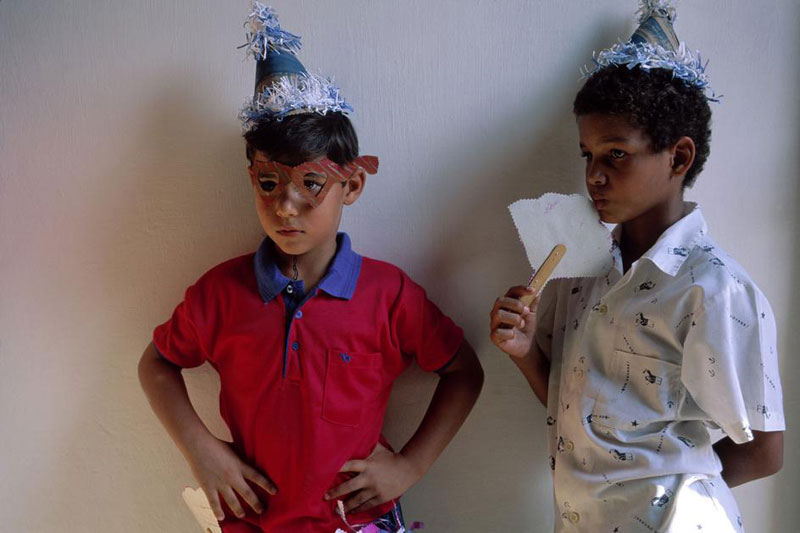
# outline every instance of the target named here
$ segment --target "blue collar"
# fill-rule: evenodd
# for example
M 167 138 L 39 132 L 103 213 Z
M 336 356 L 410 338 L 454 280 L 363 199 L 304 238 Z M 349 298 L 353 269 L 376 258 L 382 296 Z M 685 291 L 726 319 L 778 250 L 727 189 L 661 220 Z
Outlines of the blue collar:
M 353 296 L 359 276 L 362 260 L 361 256 L 352 251 L 349 237 L 346 233 L 340 232 L 336 236 L 337 248 L 334 258 L 325 275 L 318 284 L 317 288 L 332 296 L 348 300 Z M 284 290 L 291 280 L 282 274 L 275 261 L 274 243 L 268 238 L 264 238 L 254 257 L 255 274 L 260 295 L 265 302 L 269 302 Z

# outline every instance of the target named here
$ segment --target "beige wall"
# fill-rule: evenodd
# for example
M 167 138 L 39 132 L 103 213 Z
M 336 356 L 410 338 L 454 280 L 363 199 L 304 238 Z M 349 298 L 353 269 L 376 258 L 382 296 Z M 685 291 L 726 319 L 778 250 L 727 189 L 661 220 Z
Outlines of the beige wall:
M 0 496 L 3 532 L 196 531 L 178 496 L 192 478 L 187 466 L 151 413 L 138 386 L 135 365 L 154 325 L 166 319 L 188 283 L 220 260 L 252 250 L 261 239 L 248 188 L 236 112 L 252 86 L 254 68 L 238 49 L 247 1 L 106 2 L 82 0 L 0 1 L 0 442 Z M 578 67 L 590 60 L 591 53 L 630 33 L 635 1 L 341 1 L 275 0 L 284 26 L 305 36 L 304 64 L 335 76 L 357 110 L 354 118 L 365 152 L 382 156 L 381 170 L 342 222 L 361 253 L 397 263 L 428 288 L 432 297 L 464 326 L 488 375 L 482 398 L 465 427 L 426 478 L 405 496 L 406 517 L 426 522 L 425 532 L 549 531 L 553 522 L 542 410 L 510 363 L 489 344 L 486 319 L 494 297 L 510 284 L 525 280 L 528 268 L 505 206 L 515 199 L 548 191 L 577 192 L 583 187 L 570 101 L 578 85 Z M 788 425 L 798 423 L 798 314 L 791 301 L 800 294 L 798 228 L 800 44 L 796 27 L 800 12 L 797 1 L 684 0 L 680 6 L 677 33 L 711 59 L 710 72 L 724 103 L 714 106 L 713 154 L 690 197 L 702 203 L 714 235 L 748 269 L 770 299 L 778 318 Z M 778 476 L 736 490 L 750 532 L 793 532 L 798 522 L 798 434 L 788 432 L 785 469 Z M 416 372 L 398 381 L 385 430 L 396 444 L 409 436 L 425 407 L 434 381 Z M 216 378 L 210 368 L 187 372 L 191 393 L 208 424 L 225 434 L 216 412 Z

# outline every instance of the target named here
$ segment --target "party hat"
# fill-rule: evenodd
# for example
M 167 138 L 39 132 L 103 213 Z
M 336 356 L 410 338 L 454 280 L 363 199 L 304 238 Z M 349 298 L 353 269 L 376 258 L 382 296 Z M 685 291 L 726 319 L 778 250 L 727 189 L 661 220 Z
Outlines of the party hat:
M 308 72 L 296 55 L 302 47 L 301 37 L 283 29 L 274 10 L 269 6 L 254 1 L 245 23 L 248 42 L 244 45 L 247 55 L 256 58 L 255 91 L 253 97 L 248 99 L 240 113 L 243 130 L 249 131 L 262 119 L 280 120 L 287 115 L 301 113 L 351 112 L 352 108 L 342 97 L 338 88 L 330 78 Z
M 587 78 L 605 67 L 626 65 L 629 70 L 638 67 L 644 70 L 657 69 L 671 70 L 674 77 L 698 88 L 706 94 L 706 99 L 717 102 L 719 98 L 710 87 L 705 64 L 702 63 L 699 51 L 692 53 L 686 46 L 684 42 L 679 40 L 674 29 L 674 23 L 676 19 L 676 9 L 670 0 L 641 0 L 640 6 L 637 12 L 639 25 L 627 42 L 618 42 L 611 47 L 593 55 L 593 67 L 582 69 L 583 78 Z

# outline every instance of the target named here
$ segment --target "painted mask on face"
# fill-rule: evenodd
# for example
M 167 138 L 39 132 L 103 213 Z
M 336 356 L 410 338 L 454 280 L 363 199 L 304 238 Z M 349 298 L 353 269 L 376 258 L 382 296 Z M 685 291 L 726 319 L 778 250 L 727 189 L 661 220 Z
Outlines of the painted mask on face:
M 313 208 L 322 203 L 327 193 L 334 184 L 343 183 L 360 167 L 368 174 L 376 174 L 379 163 L 377 156 L 364 155 L 345 165 L 340 165 L 326 158 L 316 161 L 308 162 L 295 166 L 289 166 L 273 161 L 266 161 L 254 160 L 249 169 L 250 174 L 257 192 L 263 198 L 271 202 L 283 195 L 286 188 L 290 186 Z

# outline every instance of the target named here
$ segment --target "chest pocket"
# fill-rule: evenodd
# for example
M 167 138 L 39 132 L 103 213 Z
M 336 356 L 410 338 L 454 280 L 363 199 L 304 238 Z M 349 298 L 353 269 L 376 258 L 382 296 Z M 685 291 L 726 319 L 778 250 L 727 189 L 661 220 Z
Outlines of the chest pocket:
M 674 420 L 684 392 L 680 378 L 681 374 L 681 366 L 652 357 L 645 356 L 615 349 L 607 380 L 600 388 L 592 415 L 592 422 L 626 431 L 636 431 L 644 429 L 649 424 Z
M 322 418 L 333 423 L 353 427 L 359 426 L 362 420 L 363 411 L 381 388 L 381 353 L 354 353 L 341 350 L 328 350 L 323 397 Z

